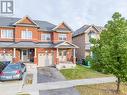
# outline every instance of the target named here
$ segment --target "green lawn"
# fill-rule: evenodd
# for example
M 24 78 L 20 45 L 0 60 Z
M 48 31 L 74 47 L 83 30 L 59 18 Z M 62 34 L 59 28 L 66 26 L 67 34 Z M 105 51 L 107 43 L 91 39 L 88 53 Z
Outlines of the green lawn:
M 70 80 L 73 79 L 81 79 L 90 78 L 103 77 L 107 77 L 112 75 L 108 75 L 97 72 L 85 67 L 81 65 L 77 65 L 75 69 L 64 69 L 59 71 L 66 77 L 66 79 Z
M 127 85 L 123 84 L 121 86 L 121 90 L 120 88 L 121 92 L 118 94 L 116 94 L 116 84 L 114 83 L 107 83 L 105 84 L 99 84 L 95 85 L 83 86 L 78 86 L 76 87 L 80 94 L 81 95 L 127 95 Z

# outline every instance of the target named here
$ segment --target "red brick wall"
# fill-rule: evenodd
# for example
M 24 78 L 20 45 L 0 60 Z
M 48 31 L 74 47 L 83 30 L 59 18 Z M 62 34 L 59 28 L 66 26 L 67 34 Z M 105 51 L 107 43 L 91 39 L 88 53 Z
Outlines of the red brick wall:
M 31 27 L 26 27 L 16 26 L 15 29 L 15 40 L 16 42 L 25 41 L 29 41 L 38 42 L 38 32 L 37 28 Z M 32 39 L 22 39 L 21 36 L 21 32 L 26 30 L 27 29 L 32 32 Z

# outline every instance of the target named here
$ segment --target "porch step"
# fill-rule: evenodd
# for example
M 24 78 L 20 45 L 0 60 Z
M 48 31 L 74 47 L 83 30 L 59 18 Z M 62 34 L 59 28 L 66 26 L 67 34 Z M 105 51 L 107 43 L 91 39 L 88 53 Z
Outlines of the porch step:
M 63 69 L 75 68 L 76 66 L 77 65 L 71 62 L 67 62 L 65 63 L 60 63 L 56 65 L 56 67 L 58 70 Z

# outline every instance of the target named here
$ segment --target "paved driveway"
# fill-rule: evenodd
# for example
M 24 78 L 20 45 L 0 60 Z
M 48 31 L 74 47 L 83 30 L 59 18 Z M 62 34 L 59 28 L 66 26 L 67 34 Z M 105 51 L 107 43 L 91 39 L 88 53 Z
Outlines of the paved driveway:
M 43 67 L 41 68 L 42 67 L 38 68 L 38 72 L 37 77 L 38 77 L 37 81 L 38 83 L 53 82 L 62 81 L 66 80 L 64 77 L 56 68 L 52 67 Z M 47 90 L 39 91 L 39 94 L 42 95 L 80 95 L 77 90 L 73 87 L 69 88 L 59 89 L 51 90 Z

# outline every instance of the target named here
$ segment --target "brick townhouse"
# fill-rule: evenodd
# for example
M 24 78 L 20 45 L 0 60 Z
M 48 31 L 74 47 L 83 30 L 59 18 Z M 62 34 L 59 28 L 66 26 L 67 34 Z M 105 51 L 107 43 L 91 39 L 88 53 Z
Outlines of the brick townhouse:
M 52 24 L 46 21 L 34 20 L 27 16 L 26 16 L 22 18 L 2 17 L 0 17 L 0 61 L 6 60 L 7 61 L 11 61 L 14 63 L 18 62 L 22 62 L 32 64 L 36 64 L 39 66 L 55 66 L 53 65 L 61 66 L 65 67 L 71 64 L 71 66 L 75 66 L 75 48 L 79 48 L 76 45 L 72 44 L 72 31 L 68 25 L 66 23 L 62 22 L 61 24 L 57 25 Z M 67 65 L 62 65 L 62 64 L 66 64 Z
M 76 56 L 77 60 L 81 61 L 81 60 L 86 58 L 88 56 L 92 56 L 92 52 L 90 51 L 90 47 L 93 45 L 90 43 L 90 39 L 92 38 L 99 39 L 100 34 L 103 29 L 103 27 L 94 25 L 83 25 L 82 27 L 76 30 L 73 34 L 73 38 L 71 39 L 73 39 L 73 43 L 78 46 L 80 47 L 76 49 Z

